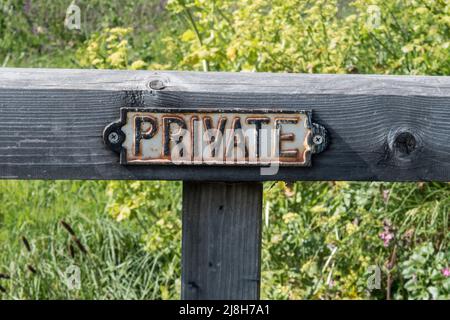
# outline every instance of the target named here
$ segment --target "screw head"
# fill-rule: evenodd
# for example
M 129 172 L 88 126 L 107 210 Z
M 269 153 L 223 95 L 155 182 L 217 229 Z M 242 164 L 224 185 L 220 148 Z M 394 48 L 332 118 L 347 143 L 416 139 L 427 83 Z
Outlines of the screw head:
M 157 90 L 161 90 L 165 88 L 165 87 L 164 83 L 160 80 L 153 80 L 149 83 L 149 87 L 152 89 Z
M 320 135 L 315 135 L 312 140 L 314 141 L 312 142 L 316 145 L 319 145 L 323 143 L 323 137 Z
M 116 132 L 112 132 L 108 135 L 108 139 L 111 144 L 115 144 L 119 142 L 119 136 Z

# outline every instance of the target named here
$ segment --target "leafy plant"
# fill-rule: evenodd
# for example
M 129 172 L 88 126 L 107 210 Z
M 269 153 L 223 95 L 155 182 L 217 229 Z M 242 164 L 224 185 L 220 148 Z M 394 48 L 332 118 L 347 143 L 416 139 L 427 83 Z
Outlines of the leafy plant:
M 402 275 L 407 281 L 404 286 L 408 294 L 408 298 L 413 299 L 443 299 L 448 300 L 450 297 L 450 272 L 448 266 L 450 259 L 450 251 L 445 252 L 441 251 L 436 253 L 433 244 L 428 242 L 421 245 L 414 249 L 411 255 L 402 265 Z
M 169 199 L 171 189 L 143 183 L 152 193 L 145 205 L 158 204 L 159 211 L 146 212 L 144 221 L 137 220 L 137 211 L 133 220 L 128 220 L 117 223 L 104 210 L 114 192 L 118 197 L 127 184 L 118 182 L 108 185 L 104 182 L 68 181 L 2 181 L 0 185 L 0 198 L 2 205 L 0 212 L 0 281 L 0 299 L 171 299 L 178 298 L 180 294 L 179 265 L 179 223 L 175 222 L 170 227 L 166 204 L 157 199 Z M 69 270 L 74 267 L 80 270 L 80 278 L 79 287 L 68 287 Z M 159 189 L 161 198 L 153 198 L 156 193 Z M 159 247 L 146 247 L 148 243 Z M 177 219 L 177 215 L 171 215 L 172 219 Z M 158 242 L 156 237 L 163 237 Z
M 188 0 L 171 0 L 168 7 L 175 15 L 180 17 L 187 29 L 175 37 L 167 40 L 171 49 L 169 55 L 177 48 L 181 52 L 182 60 L 174 59 L 176 68 L 209 70 L 329 73 L 374 73 L 447 75 L 450 70 L 449 54 L 450 46 L 449 37 L 450 33 L 449 8 L 447 1 L 419 0 L 360 0 L 343 2 L 335 0 L 320 0 L 312 2 L 307 0 L 246 0 L 237 2 L 228 0 L 212 1 Z

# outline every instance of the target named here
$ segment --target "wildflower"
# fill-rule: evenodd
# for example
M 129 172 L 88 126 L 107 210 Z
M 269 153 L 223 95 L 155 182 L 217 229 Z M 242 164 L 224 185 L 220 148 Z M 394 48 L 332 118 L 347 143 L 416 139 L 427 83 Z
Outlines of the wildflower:
M 132 28 L 131 28 L 116 27 L 109 30 L 111 34 L 116 34 L 122 36 L 124 36 L 128 34 L 132 31 Z
M 122 40 L 117 44 L 117 48 L 126 48 L 128 45 L 128 41 L 126 40 Z
M 283 215 L 282 220 L 283 218 L 284 223 L 288 224 L 289 223 L 295 220 L 297 216 L 295 213 L 291 212 L 288 213 Z
M 95 66 L 100 64 L 104 61 L 102 59 L 96 58 L 92 61 L 92 65 Z
M 450 267 L 445 267 L 447 268 L 442 269 L 442 273 L 444 276 L 445 277 L 450 277 Z
M 119 51 L 112 53 L 107 59 L 107 61 L 113 66 L 120 66 L 124 64 L 125 60 L 125 56 L 124 52 L 120 51 Z
M 380 239 L 382 239 L 384 243 L 384 246 L 387 247 L 389 246 L 391 240 L 394 239 L 395 235 L 392 227 L 392 223 L 388 220 L 385 220 L 383 223 L 384 227 L 384 231 L 383 232 L 379 234 Z
M 227 48 L 226 52 L 227 58 L 231 60 L 232 61 L 234 61 L 236 59 L 237 55 L 237 49 L 234 47 L 230 47 L 228 48 Z
M 145 62 L 141 60 L 138 60 L 133 62 L 130 68 L 133 70 L 137 70 L 142 69 L 146 66 L 146 63 Z
M 391 230 L 387 227 L 386 226 L 383 232 L 379 234 L 379 236 L 383 241 L 385 247 L 388 247 L 390 243 L 391 240 L 394 239 L 394 233 L 390 231 Z

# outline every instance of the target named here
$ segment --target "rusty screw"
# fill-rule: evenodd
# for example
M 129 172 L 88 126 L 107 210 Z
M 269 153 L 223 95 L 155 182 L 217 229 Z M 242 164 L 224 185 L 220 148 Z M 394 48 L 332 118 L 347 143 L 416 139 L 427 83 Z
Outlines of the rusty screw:
M 119 142 L 119 136 L 116 132 L 112 132 L 108 135 L 108 139 L 110 143 L 115 144 Z
M 315 135 L 313 138 L 313 142 L 315 145 L 319 145 L 323 143 L 323 137 L 320 135 Z
M 153 80 L 149 83 L 149 87 L 152 89 L 157 90 L 161 90 L 165 88 L 165 87 L 164 83 L 160 80 Z

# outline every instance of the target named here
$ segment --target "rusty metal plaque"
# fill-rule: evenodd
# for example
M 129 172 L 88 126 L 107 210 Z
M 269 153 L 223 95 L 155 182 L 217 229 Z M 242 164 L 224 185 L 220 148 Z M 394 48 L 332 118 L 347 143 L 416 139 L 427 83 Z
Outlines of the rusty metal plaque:
M 328 143 L 327 133 L 324 127 L 312 122 L 312 111 L 298 110 L 287 110 L 207 109 L 122 108 L 119 121 L 111 123 L 105 128 L 103 135 L 105 144 L 120 155 L 120 163 L 130 165 L 174 164 L 189 165 L 234 165 L 263 166 L 275 163 L 282 166 L 311 166 L 311 155 L 323 151 Z

